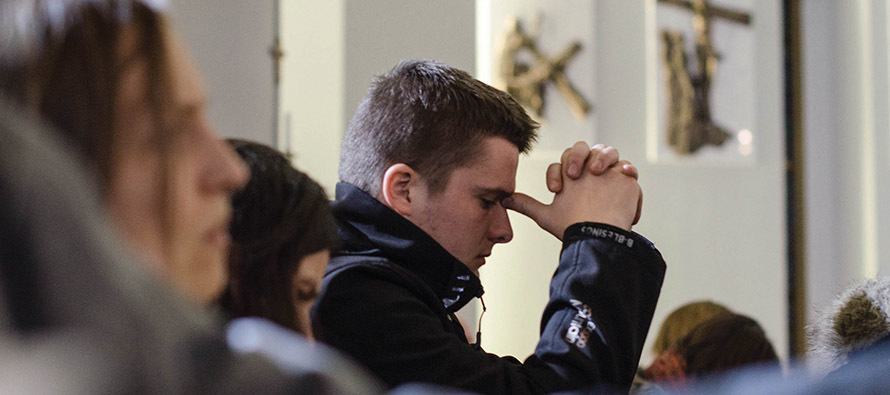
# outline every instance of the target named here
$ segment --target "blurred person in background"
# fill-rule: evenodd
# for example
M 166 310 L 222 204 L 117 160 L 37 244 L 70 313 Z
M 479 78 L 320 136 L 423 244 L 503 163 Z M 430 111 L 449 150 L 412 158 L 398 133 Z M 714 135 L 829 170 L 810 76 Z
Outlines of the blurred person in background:
M 699 324 L 662 353 L 651 366 L 639 374 L 643 379 L 653 382 L 660 387 L 673 390 L 684 390 L 691 389 L 697 380 L 707 379 L 753 365 L 772 366 L 780 373 L 779 358 L 761 326 L 750 317 L 733 313 L 724 313 L 715 316 Z M 638 388 L 634 393 L 647 393 L 642 388 Z
M 711 301 L 703 300 L 688 303 L 681 306 L 672 311 L 662 322 L 652 346 L 652 350 L 655 358 L 652 365 L 661 364 L 667 368 L 676 364 L 665 364 L 670 361 L 661 358 L 669 348 L 699 324 L 717 315 L 731 312 L 727 307 Z M 641 366 L 636 372 L 632 386 L 632 392 L 641 392 L 657 385 L 641 375 L 648 368 Z
M 696 393 L 707 394 L 777 394 L 787 395 L 808 394 L 881 394 L 890 392 L 890 309 L 890 277 L 863 280 L 854 284 L 836 296 L 834 300 L 820 310 L 807 326 L 808 349 L 805 360 L 791 365 L 786 378 L 776 377 L 775 369 L 752 369 L 725 375 L 709 382 L 696 385 Z
M 711 318 L 720 314 L 731 313 L 730 309 L 720 304 L 706 300 L 701 300 L 688 303 L 681 306 L 672 311 L 664 320 L 653 343 L 653 351 L 655 356 L 660 355 L 699 324 Z
M 286 157 L 271 147 L 243 140 L 227 140 L 250 169 L 250 180 L 244 189 L 235 194 L 232 202 L 234 215 L 230 230 L 233 242 L 229 257 L 229 283 L 221 301 L 222 308 L 232 317 L 258 316 L 268 319 L 312 339 L 309 311 L 321 288 L 321 281 L 330 256 L 330 250 L 336 246 L 337 237 L 328 199 L 322 187 L 305 174 L 294 168 Z

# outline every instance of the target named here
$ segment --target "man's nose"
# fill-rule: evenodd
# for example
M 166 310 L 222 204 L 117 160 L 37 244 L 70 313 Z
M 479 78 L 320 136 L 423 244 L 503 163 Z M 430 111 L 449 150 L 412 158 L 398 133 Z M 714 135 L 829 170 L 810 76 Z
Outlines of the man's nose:
M 507 211 L 503 206 L 498 205 L 493 213 L 494 217 L 492 220 L 489 231 L 489 238 L 495 243 L 506 243 L 512 240 L 513 236 L 512 229 Z

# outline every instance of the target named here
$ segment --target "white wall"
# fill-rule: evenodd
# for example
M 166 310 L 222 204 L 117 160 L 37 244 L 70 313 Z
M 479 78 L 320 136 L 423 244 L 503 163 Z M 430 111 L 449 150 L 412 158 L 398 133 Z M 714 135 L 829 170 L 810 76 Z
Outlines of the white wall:
M 802 9 L 803 82 L 805 143 L 805 209 L 807 214 L 806 251 L 806 277 L 808 316 L 812 316 L 814 305 L 823 303 L 830 299 L 850 277 L 843 273 L 844 269 L 840 256 L 839 233 L 830 230 L 840 228 L 841 212 L 839 188 L 833 183 L 825 180 L 841 180 L 842 169 L 838 166 L 841 154 L 837 144 L 842 136 L 836 132 L 839 126 L 837 107 L 840 102 L 846 102 L 827 92 L 836 92 L 838 67 L 834 59 L 838 54 L 840 37 L 836 33 L 838 4 L 834 2 L 803 2 Z
M 278 146 L 292 153 L 295 166 L 310 175 L 323 186 L 332 198 L 337 180 L 337 170 L 340 142 L 344 127 L 343 118 L 346 111 L 344 101 L 345 83 L 345 2 L 341 0 L 320 1 L 308 0 L 286 0 L 281 3 L 280 26 L 281 44 L 284 49 L 280 87 L 280 103 L 278 117 Z
M 803 24 L 803 48 L 804 120 L 807 264 L 806 283 L 810 317 L 853 281 L 890 273 L 890 242 L 890 208 L 885 204 L 890 196 L 890 104 L 888 100 L 888 8 L 886 0 L 857 0 L 844 2 L 808 1 L 802 2 Z
M 348 122 L 367 90 L 374 75 L 387 72 L 401 60 L 410 59 L 429 59 L 438 60 L 458 68 L 472 72 L 475 68 L 475 39 L 474 0 L 462 0 L 434 1 L 428 0 L 348 0 L 346 4 L 345 95 L 346 109 L 344 125 Z
M 170 19 L 186 45 L 203 77 L 208 95 L 208 110 L 211 121 L 222 136 L 244 138 L 268 144 L 274 144 L 274 117 L 273 64 L 269 52 L 274 36 L 274 0 L 168 0 Z

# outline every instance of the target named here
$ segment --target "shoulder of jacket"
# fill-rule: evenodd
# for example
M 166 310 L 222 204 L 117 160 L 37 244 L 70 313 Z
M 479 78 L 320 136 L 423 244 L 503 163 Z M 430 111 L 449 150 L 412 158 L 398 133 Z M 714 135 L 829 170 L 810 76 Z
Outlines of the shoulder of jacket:
M 441 307 L 441 301 L 434 291 L 428 287 L 422 279 L 413 273 L 384 257 L 374 256 L 349 255 L 345 256 L 338 256 L 331 259 L 331 265 L 325 274 L 323 282 L 323 293 L 325 293 L 331 283 L 338 282 L 337 288 L 342 290 L 344 286 L 351 289 L 357 286 L 373 286 L 378 286 L 382 283 L 386 283 L 396 287 L 402 288 L 406 291 L 414 295 L 428 305 Z
M 399 272 L 406 271 L 385 257 L 361 255 L 343 255 L 332 257 L 324 275 L 325 279 L 332 278 L 345 272 L 361 271 L 378 273 Z

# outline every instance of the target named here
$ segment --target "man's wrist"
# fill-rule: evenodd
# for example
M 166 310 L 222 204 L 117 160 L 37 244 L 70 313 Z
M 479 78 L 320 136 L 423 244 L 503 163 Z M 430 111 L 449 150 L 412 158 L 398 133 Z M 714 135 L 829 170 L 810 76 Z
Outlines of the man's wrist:
M 624 218 L 617 216 L 611 216 L 605 213 L 601 213 L 600 216 L 596 216 L 588 218 L 586 222 L 608 225 L 614 227 L 621 229 L 625 231 L 630 231 L 632 226 L 632 218 Z
M 596 222 L 579 222 L 570 226 L 565 230 L 563 238 L 564 243 L 568 243 L 582 239 L 596 238 L 606 240 L 625 247 L 632 249 L 640 245 L 643 245 L 654 248 L 651 242 L 638 234 L 612 225 Z

